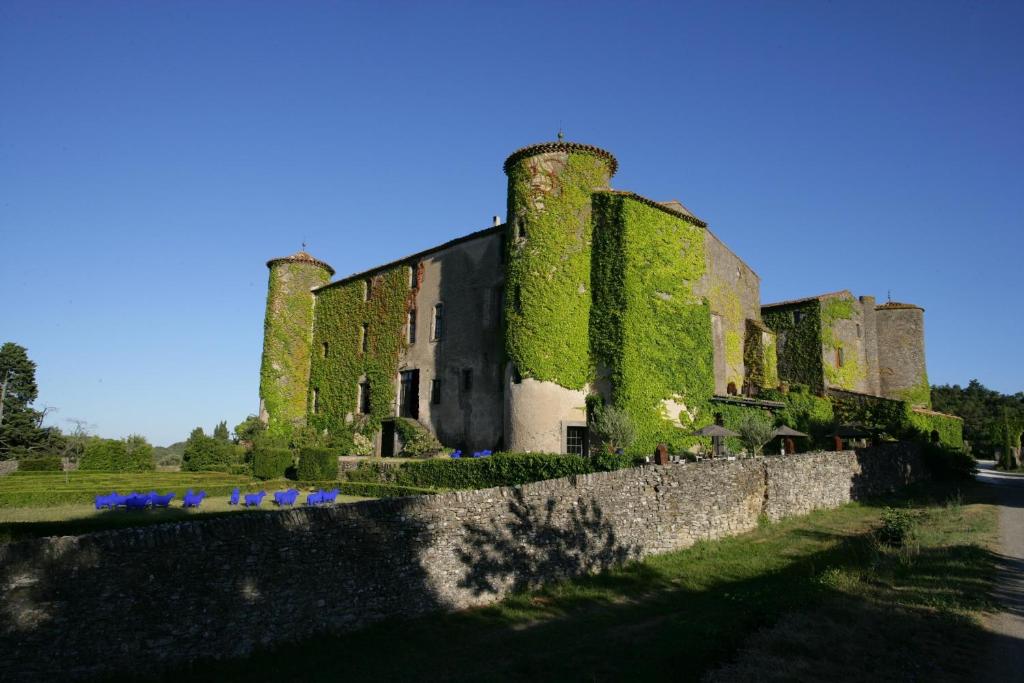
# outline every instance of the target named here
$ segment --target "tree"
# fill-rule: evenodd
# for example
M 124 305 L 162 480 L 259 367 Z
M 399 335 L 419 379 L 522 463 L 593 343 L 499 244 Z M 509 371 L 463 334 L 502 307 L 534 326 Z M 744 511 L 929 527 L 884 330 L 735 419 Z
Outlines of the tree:
M 594 417 L 589 430 L 598 443 L 602 444 L 607 452 L 611 453 L 620 449 L 625 450 L 631 446 L 635 438 L 635 430 L 632 420 L 624 410 L 611 405 L 604 405 L 594 408 Z
M 220 421 L 215 427 L 213 433 L 213 438 L 217 439 L 217 440 L 226 442 L 230 440 L 230 436 L 226 421 Z
M 35 377 L 36 364 L 29 359 L 26 348 L 8 341 L 0 347 L 0 417 L 0 458 L 10 458 L 14 453 L 45 450 L 54 435 L 53 430 L 43 428 L 41 424 L 45 414 L 30 407 L 39 395 Z
M 237 442 L 251 444 L 266 430 L 266 425 L 255 415 L 248 415 L 245 420 L 235 426 L 234 431 Z
M 227 471 L 233 463 L 239 462 L 236 451 L 236 446 L 228 441 L 208 436 L 203 432 L 202 428 L 196 427 L 192 432 L 185 444 L 181 467 L 183 471 Z
M 764 411 L 746 411 L 736 420 L 735 429 L 740 434 L 740 438 L 749 455 L 755 455 L 761 453 L 763 446 L 771 440 L 774 429 L 772 417 Z

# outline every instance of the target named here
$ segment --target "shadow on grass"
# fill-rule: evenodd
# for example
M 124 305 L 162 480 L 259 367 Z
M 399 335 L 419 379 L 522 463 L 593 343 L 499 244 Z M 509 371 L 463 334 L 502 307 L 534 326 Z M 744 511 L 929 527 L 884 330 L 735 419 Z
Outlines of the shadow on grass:
M 986 607 L 989 579 L 998 556 L 969 544 L 929 550 L 906 557 L 879 549 L 871 532 L 850 533 L 847 529 L 830 530 L 812 521 L 765 529 L 752 536 L 725 539 L 507 598 L 497 606 L 406 620 L 392 619 L 352 633 L 316 638 L 259 652 L 241 661 L 197 663 L 166 677 L 209 680 L 255 676 L 278 680 L 300 680 L 310 671 L 333 671 L 354 679 L 481 680 L 697 680 L 712 670 L 720 680 L 751 680 L 750 672 L 760 671 L 762 679 L 817 680 L 973 680 L 965 665 L 990 636 L 960 611 Z M 600 525 L 600 509 L 583 507 L 578 523 L 568 529 L 551 528 L 551 514 L 521 510 L 504 531 L 472 528 L 477 550 L 464 556 L 464 562 L 481 562 L 466 575 L 464 585 L 482 593 L 495 590 L 519 571 L 545 567 L 551 558 L 515 547 L 543 541 L 569 551 L 569 563 L 582 534 L 601 547 L 618 547 Z M 735 664 L 715 670 L 747 645 L 759 643 L 764 643 L 742 653 Z M 869 509 L 852 526 L 861 528 L 875 512 Z M 495 560 L 492 551 L 509 552 L 512 559 Z M 511 579 L 517 587 L 531 587 L 528 579 Z M 793 659 L 786 669 L 779 661 Z

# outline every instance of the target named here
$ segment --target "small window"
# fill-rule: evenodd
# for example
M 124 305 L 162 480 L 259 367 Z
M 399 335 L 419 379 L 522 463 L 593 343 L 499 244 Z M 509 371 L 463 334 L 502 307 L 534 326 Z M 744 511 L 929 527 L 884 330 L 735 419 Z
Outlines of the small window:
M 862 333 L 861 326 L 858 322 L 858 324 L 856 324 L 857 337 L 861 339 Z
M 523 217 L 519 217 L 516 221 L 516 233 L 515 235 L 517 240 L 525 240 L 527 237 L 526 221 Z
M 793 319 L 795 324 L 799 324 L 803 321 L 806 316 L 806 311 L 798 310 L 793 312 Z
M 313 404 L 312 409 L 314 414 L 319 414 L 319 398 L 320 396 L 318 388 L 313 388 Z
M 372 295 L 372 279 L 368 278 L 364 280 L 364 301 L 369 301 Z
M 585 426 L 568 426 L 566 429 L 566 453 L 583 456 L 586 455 L 587 429 Z
M 512 382 L 515 384 L 522 384 L 522 378 L 521 374 L 516 365 L 513 365 L 511 371 Z
M 418 280 L 419 262 L 412 264 L 408 266 L 408 280 L 410 289 L 416 289 L 418 286 Z
M 411 345 L 415 343 L 416 339 L 416 310 L 414 309 L 409 311 L 407 323 L 407 343 Z
M 358 408 L 359 414 L 369 414 L 371 409 L 370 396 L 370 386 L 369 382 L 361 382 L 359 385 Z
M 430 400 L 431 404 L 437 405 L 441 403 L 441 379 L 436 378 L 431 381 L 431 391 Z
M 843 367 L 845 358 L 844 349 L 840 347 L 836 349 L 836 367 Z
M 439 340 L 443 337 L 444 329 L 444 306 L 441 302 L 434 306 L 434 312 L 432 328 L 432 340 Z
M 322 356 L 323 358 L 327 358 L 329 354 L 329 343 L 325 341 L 325 342 L 322 343 Z
M 472 391 L 473 379 L 473 373 L 472 369 L 467 368 L 462 370 L 462 388 L 464 392 L 468 392 Z
M 729 382 L 727 386 L 727 394 L 734 396 L 738 394 L 737 387 L 734 382 Z
M 369 325 L 366 323 L 364 323 L 361 328 L 360 341 L 360 348 L 363 353 L 367 353 L 369 348 Z

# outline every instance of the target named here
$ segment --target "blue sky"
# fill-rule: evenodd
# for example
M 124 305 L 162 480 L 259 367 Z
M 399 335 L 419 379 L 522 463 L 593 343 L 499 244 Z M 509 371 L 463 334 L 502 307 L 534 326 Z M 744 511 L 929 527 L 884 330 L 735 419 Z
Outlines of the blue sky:
M 195 425 L 234 424 L 256 409 L 268 258 L 294 253 L 302 242 L 344 275 L 483 227 L 505 210 L 504 157 L 518 147 L 552 138 L 561 124 L 569 139 L 606 147 L 621 161 L 614 187 L 684 202 L 760 274 L 764 302 L 841 289 L 924 305 L 931 381 L 965 383 L 973 376 L 1006 393 L 1024 389 L 1021 292 L 1024 214 L 1024 3 L 700 3 L 542 2 L 499 6 L 490 3 L 176 2 L 62 2 L 6 0 L 0 10 L 0 340 L 22 343 L 39 366 L 40 404 L 55 407 L 52 423 L 85 418 L 103 436 L 143 433 L 159 445 L 182 439 Z

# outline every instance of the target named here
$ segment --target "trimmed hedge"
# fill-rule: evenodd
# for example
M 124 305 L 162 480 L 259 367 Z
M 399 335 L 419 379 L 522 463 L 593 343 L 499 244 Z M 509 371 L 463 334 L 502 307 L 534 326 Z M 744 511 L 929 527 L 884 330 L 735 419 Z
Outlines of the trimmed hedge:
M 334 450 L 325 448 L 300 448 L 297 475 L 299 480 L 316 481 L 333 480 L 338 478 L 338 456 Z
M 253 451 L 253 475 L 260 479 L 275 479 L 284 478 L 286 471 L 292 466 L 293 460 L 292 452 L 285 448 L 266 448 Z
M 342 494 L 349 495 L 382 498 L 437 494 L 442 491 L 432 488 L 403 486 L 392 484 L 365 482 L 339 482 L 335 485 L 340 489 Z M 322 488 L 330 488 L 324 484 L 317 484 Z
M 62 460 L 60 456 L 42 456 L 38 457 L 28 458 L 19 461 L 18 466 L 19 471 L 63 471 Z
M 486 458 L 433 459 L 420 462 L 405 462 L 396 467 L 379 463 L 361 463 L 357 469 L 346 472 L 350 481 L 391 483 L 405 486 L 447 489 L 480 489 L 501 486 L 514 486 L 532 482 L 600 471 L 607 471 L 631 466 L 636 462 L 632 456 L 607 455 L 596 458 L 558 454 L 522 454 L 500 453 Z

